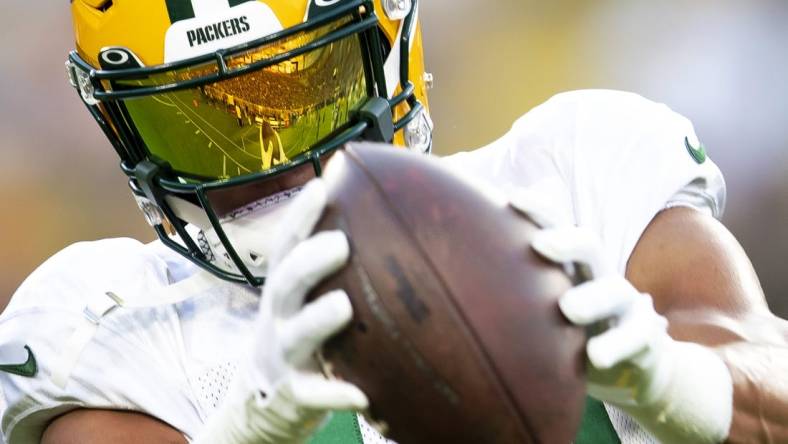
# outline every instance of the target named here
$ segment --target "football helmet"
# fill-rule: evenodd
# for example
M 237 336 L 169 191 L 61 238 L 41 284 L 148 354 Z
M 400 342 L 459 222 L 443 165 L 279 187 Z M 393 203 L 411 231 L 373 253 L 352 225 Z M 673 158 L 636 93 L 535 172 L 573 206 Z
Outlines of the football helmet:
M 117 152 L 132 191 L 147 220 L 161 241 L 193 262 L 224 279 L 259 286 L 264 282 L 265 251 L 232 240 L 245 230 L 263 237 L 271 230 L 264 217 L 255 225 L 226 223 L 252 211 L 265 212 L 287 200 L 293 191 L 272 189 L 270 179 L 293 171 L 320 176 L 323 157 L 354 138 L 393 143 L 428 154 L 432 140 L 426 92 L 433 79 L 424 69 L 417 0 L 71 0 L 76 46 L 65 63 L 71 83 Z

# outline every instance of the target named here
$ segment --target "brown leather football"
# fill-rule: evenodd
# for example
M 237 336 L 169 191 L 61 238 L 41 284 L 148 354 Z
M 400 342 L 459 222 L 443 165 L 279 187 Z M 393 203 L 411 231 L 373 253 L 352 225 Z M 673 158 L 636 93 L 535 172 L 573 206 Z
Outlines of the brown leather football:
M 349 265 L 322 283 L 312 294 L 316 296 L 334 288 L 344 288 L 350 296 L 354 310 L 352 325 L 327 343 L 322 353 L 333 374 L 358 385 L 370 397 L 370 416 L 388 425 L 387 436 L 401 444 L 472 443 L 569 443 L 574 439 L 584 406 L 583 353 L 585 338 L 583 330 L 570 325 L 559 312 L 556 299 L 572 284 L 562 269 L 540 258 L 528 247 L 536 226 L 503 202 L 497 202 L 447 171 L 434 160 L 383 145 L 352 144 L 337 152 L 329 163 L 324 176 L 328 186 L 330 203 L 316 230 L 341 229 L 348 235 L 352 251 Z

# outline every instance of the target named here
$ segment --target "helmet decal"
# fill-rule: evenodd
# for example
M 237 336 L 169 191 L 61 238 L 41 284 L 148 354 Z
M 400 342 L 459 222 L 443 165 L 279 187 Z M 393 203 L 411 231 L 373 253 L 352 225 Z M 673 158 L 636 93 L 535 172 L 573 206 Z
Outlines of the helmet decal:
M 283 27 L 270 7 L 262 2 L 237 0 L 233 2 L 211 1 L 204 6 L 196 6 L 200 3 L 206 3 L 206 0 L 168 0 L 168 5 L 175 3 L 190 3 L 190 8 L 195 14 L 190 18 L 182 18 L 171 25 L 166 34 L 164 56 L 165 62 L 177 61 L 210 53 L 220 49 L 233 46 L 280 31 Z M 171 17 L 173 9 L 169 9 Z M 236 6 L 229 4 L 234 2 Z

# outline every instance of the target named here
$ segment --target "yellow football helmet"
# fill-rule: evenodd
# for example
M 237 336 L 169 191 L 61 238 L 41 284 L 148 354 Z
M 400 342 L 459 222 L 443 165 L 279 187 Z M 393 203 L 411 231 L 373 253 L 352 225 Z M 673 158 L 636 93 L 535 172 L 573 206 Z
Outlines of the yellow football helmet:
M 353 139 L 392 142 L 426 154 L 431 150 L 432 124 L 428 113 L 426 92 L 432 77 L 425 72 L 417 0 L 71 0 L 76 46 L 66 62 L 69 79 L 121 158 L 121 167 L 144 214 L 164 243 L 221 278 L 258 285 L 263 283 L 255 253 L 233 245 L 221 223 L 233 209 L 250 203 L 231 199 L 234 190 L 254 188 L 265 190 L 264 181 L 289 171 L 310 167 L 317 176 L 321 171 L 321 157 Z M 203 235 L 207 229 L 214 233 L 224 260 L 217 260 Z M 188 224 L 202 229 L 197 235 Z

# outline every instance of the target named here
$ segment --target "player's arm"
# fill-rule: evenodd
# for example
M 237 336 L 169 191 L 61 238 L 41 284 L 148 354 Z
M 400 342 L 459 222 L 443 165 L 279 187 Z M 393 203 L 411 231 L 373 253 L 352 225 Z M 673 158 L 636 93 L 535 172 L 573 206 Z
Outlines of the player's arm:
M 169 425 L 150 416 L 139 413 L 89 409 L 80 409 L 68 413 L 57 418 L 46 428 L 40 444 L 96 444 L 109 442 L 119 444 L 146 443 L 175 444 L 185 444 L 186 440 L 180 432 Z
M 545 211 L 538 194 L 525 193 L 511 198 L 512 205 L 546 227 L 535 234 L 531 246 L 546 258 L 556 262 L 582 264 L 589 279 L 566 292 L 559 300 L 560 309 L 569 320 L 577 325 L 590 327 L 587 347 L 587 387 L 589 395 L 624 410 L 660 441 L 666 443 L 719 443 L 729 438 L 733 413 L 733 386 L 730 369 L 714 350 L 694 342 L 676 340 L 668 334 L 668 320 L 655 310 L 651 295 L 638 290 L 613 266 L 598 234 L 589 228 L 562 224 Z M 655 229 L 637 246 L 639 253 L 655 259 L 650 263 L 637 259 L 630 263 L 631 275 L 636 270 L 649 277 L 662 272 L 660 263 L 671 261 L 666 245 L 673 242 L 663 231 L 656 237 Z M 668 209 L 658 216 L 660 221 L 671 220 L 692 209 Z M 701 278 L 685 269 L 682 276 L 693 282 Z M 718 285 L 715 291 L 725 291 L 726 285 L 709 281 L 710 286 Z M 666 285 L 663 290 L 675 295 L 677 289 Z M 696 295 L 685 296 L 681 300 L 699 301 Z M 690 245 L 676 244 L 678 249 L 695 249 Z M 707 306 L 698 302 L 698 308 Z
M 532 246 L 547 258 L 559 262 L 573 262 L 587 265 L 593 279 L 569 290 L 559 301 L 562 312 L 574 323 L 593 327 L 587 346 L 589 394 L 623 409 L 661 441 L 666 443 L 781 442 L 788 440 L 788 391 L 781 377 L 788 371 L 788 329 L 785 322 L 770 313 L 753 268 L 737 241 L 719 222 L 704 213 L 688 208 L 671 208 L 658 214 L 642 234 L 627 265 L 627 279 L 622 278 L 607 261 L 599 237 L 590 230 L 572 226 L 560 226 L 539 231 Z M 538 206 L 526 198 L 512 203 L 528 215 L 540 215 Z M 543 213 L 541 221 L 550 221 Z
M 733 415 L 728 442 L 788 442 L 788 385 L 784 382 L 788 371 L 788 322 L 773 315 L 769 310 L 757 277 L 746 254 L 735 239 L 722 224 L 705 214 L 685 208 L 677 208 L 662 212 L 653 220 L 640 239 L 628 263 L 627 277 L 639 291 L 651 294 L 657 311 L 669 319 L 669 333 L 674 339 L 702 344 L 712 348 L 724 361 L 731 373 L 733 384 Z

